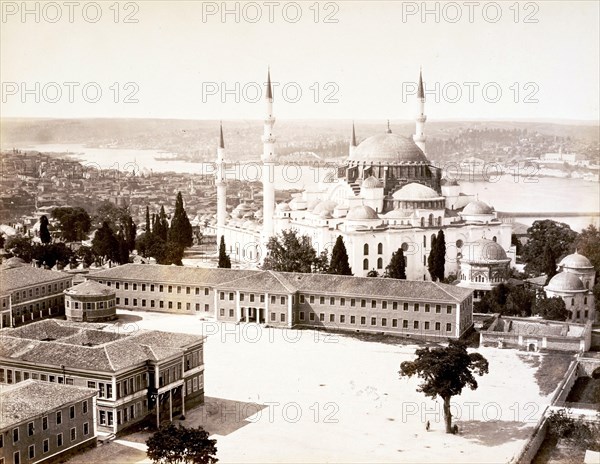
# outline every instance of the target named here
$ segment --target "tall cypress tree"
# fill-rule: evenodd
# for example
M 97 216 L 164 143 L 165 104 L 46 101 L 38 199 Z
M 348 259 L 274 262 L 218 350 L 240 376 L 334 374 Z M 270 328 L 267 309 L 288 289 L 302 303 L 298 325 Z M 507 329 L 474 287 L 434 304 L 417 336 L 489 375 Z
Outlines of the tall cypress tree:
M 333 249 L 329 267 L 329 274 L 346 275 L 352 275 L 352 271 L 350 266 L 346 248 L 341 235 L 337 237 L 336 242 Z
M 160 238 L 166 242 L 168 237 L 168 231 L 169 227 L 166 214 L 164 209 L 164 205 L 162 205 L 159 213 L 156 217 L 155 225 L 153 229 L 156 236 Z
M 150 234 L 151 232 L 151 226 L 150 217 L 149 208 L 150 207 L 146 206 L 146 219 L 145 217 L 146 223 L 146 234 Z
M 397 251 L 393 253 L 390 263 L 386 267 L 385 277 L 406 280 L 406 275 L 405 271 L 406 267 L 406 263 L 402 248 L 400 247 Z
M 546 286 L 555 274 L 556 276 L 556 259 L 552 248 L 548 243 L 544 248 L 543 257 L 542 264 L 543 262 L 543 268 L 542 270 L 547 276 L 545 284 Z
M 437 252 L 436 245 L 437 240 L 434 234 L 431 241 L 431 247 L 429 255 L 427 261 L 428 271 L 431 277 L 432 281 L 436 281 L 437 277 L 435 265 L 436 261 L 436 250 Z
M 439 230 L 436 240 L 436 248 L 434 260 L 435 272 L 436 277 L 440 282 L 444 280 L 445 276 L 445 267 L 446 249 L 445 236 L 443 231 Z
M 219 254 L 218 267 L 221 268 L 231 268 L 231 261 L 229 255 L 227 255 L 226 251 L 226 247 L 224 239 L 224 236 L 221 236 L 219 248 Z
M 181 192 L 178 192 L 176 199 L 174 215 L 172 219 L 168 237 L 170 241 L 184 247 L 189 247 L 193 245 L 193 230 L 184 207 Z
M 48 219 L 46 215 L 42 215 L 40 219 L 40 228 L 39 233 L 40 239 L 43 244 L 48 244 L 51 240 L 51 236 L 48 227 L 49 223 Z

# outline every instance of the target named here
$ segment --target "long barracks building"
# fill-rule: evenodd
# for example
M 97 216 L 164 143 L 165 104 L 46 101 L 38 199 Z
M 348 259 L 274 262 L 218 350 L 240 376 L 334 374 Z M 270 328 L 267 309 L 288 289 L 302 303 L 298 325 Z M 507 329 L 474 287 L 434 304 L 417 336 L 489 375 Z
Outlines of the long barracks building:
M 254 322 L 276 327 L 307 327 L 383 333 L 432 340 L 459 338 L 472 327 L 472 290 L 430 281 L 412 281 L 391 279 L 251 270 L 214 269 L 136 264 L 128 264 L 97 272 L 88 278 L 116 289 L 116 306 L 123 309 L 157 311 L 187 314 L 197 314 L 225 322 Z

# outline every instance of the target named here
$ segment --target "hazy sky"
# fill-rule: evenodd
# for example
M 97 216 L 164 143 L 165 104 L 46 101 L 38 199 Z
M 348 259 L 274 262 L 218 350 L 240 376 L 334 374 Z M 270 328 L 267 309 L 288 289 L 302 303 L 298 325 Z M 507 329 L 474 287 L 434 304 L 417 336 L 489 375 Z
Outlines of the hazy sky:
M 270 64 L 273 81 L 281 84 L 274 91 L 276 118 L 411 119 L 415 114 L 414 86 L 421 66 L 428 93 L 426 111 L 430 119 L 471 119 L 542 118 L 599 120 L 599 9 L 597 1 L 485 2 L 402 2 L 398 1 L 274 2 L 86 2 L 26 2 L 26 15 L 20 2 L 2 2 L 1 45 L 2 116 L 85 117 L 146 117 L 202 119 L 263 118 L 263 100 L 256 101 L 258 84 L 263 84 Z

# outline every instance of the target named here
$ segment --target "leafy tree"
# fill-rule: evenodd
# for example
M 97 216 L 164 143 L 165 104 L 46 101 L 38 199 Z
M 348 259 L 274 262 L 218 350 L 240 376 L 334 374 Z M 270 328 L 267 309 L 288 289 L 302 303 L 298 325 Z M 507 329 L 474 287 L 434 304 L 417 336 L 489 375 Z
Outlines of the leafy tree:
M 108 223 L 104 222 L 101 228 L 97 230 L 92 241 L 92 249 L 94 254 L 104 259 L 107 259 L 118 262 L 120 257 L 120 250 L 119 243 Z
M 436 262 L 436 252 L 437 250 L 436 245 L 437 239 L 434 235 L 431 240 L 431 249 L 428 257 L 427 262 L 428 271 L 433 281 L 437 281 L 437 276 L 435 264 Z
M 574 248 L 581 254 L 588 258 L 596 270 L 596 281 L 600 275 L 600 231 L 594 225 L 590 225 L 585 229 L 583 230 L 574 243 Z
M 501 314 L 511 316 L 530 317 L 533 313 L 533 309 L 535 305 L 536 298 L 536 294 L 535 290 L 528 289 L 523 286 L 515 286 L 513 287 L 509 287 L 510 291 L 506 300 L 505 306 L 501 312 Z
M 221 236 L 219 248 L 219 254 L 218 267 L 221 268 L 231 268 L 231 261 L 229 255 L 227 255 L 226 251 L 226 247 L 225 243 L 224 236 Z
M 549 244 L 545 244 L 542 265 L 542 272 L 546 274 L 546 278 L 545 285 L 547 285 L 550 280 L 557 273 L 556 268 L 557 267 L 556 262 L 556 258 L 552 249 Z
M 597 314 L 600 313 L 600 282 L 599 282 L 594 285 L 593 289 L 592 289 L 595 301 L 595 306 Z
M 184 248 L 180 245 L 176 243 L 171 242 L 167 242 L 162 249 L 162 253 L 155 257 L 157 260 L 158 264 L 167 264 L 169 265 L 174 264 L 179 266 L 183 266 L 182 260 L 184 253 Z
M 443 281 L 445 276 L 446 245 L 445 236 L 443 231 L 440 229 L 436 238 L 436 245 L 434 261 L 435 273 L 438 281 Z
M 557 411 L 551 411 L 547 419 L 548 429 L 548 434 L 556 439 L 566 439 L 570 445 L 583 450 L 588 450 L 600 451 L 600 425 L 594 422 L 586 422 L 580 418 L 576 419 L 568 415 L 564 408 Z
M 438 395 L 442 398 L 446 429 L 446 433 L 452 433 L 452 417 L 450 407 L 450 401 L 453 396 L 460 395 L 464 387 L 468 387 L 472 390 L 477 389 L 478 385 L 474 374 L 481 376 L 488 373 L 488 362 L 480 353 L 468 353 L 464 341 L 450 340 L 447 347 L 431 348 L 427 347 L 416 350 L 416 359 L 412 361 L 405 361 L 400 364 L 400 376 L 412 377 L 414 374 L 424 380 L 416 390 L 435 400 Z
M 402 248 L 400 247 L 397 251 L 393 253 L 390 262 L 386 267 L 384 276 L 388 278 L 402 279 L 405 280 L 406 278 L 406 262 Z
M 58 230 L 59 228 L 61 238 L 66 241 L 81 241 L 86 239 L 91 227 L 91 219 L 86 210 L 80 207 L 70 208 L 72 207 L 60 207 L 52 210 L 52 216 L 58 223 Z
M 527 229 L 528 240 L 523 247 L 521 258 L 526 264 L 525 268 L 526 272 L 539 275 L 544 272 L 544 250 L 547 245 L 551 248 L 555 258 L 559 258 L 563 255 L 569 252 L 578 234 L 566 224 L 550 220 L 538 220 L 533 223 L 531 227 Z
M 513 233 L 512 235 L 511 233 L 511 245 L 515 246 L 516 248 L 516 255 L 519 256 L 521 255 L 522 251 L 522 244 L 517 235 Z
M 535 312 L 545 319 L 559 321 L 565 321 L 569 318 L 571 313 L 566 308 L 564 300 L 559 297 L 553 297 L 549 298 L 544 295 L 537 299 L 535 306 Z
M 193 245 L 193 233 L 191 225 L 184 207 L 181 192 L 178 192 L 175 205 L 175 209 L 168 234 L 169 241 L 177 244 L 185 248 Z
M 316 257 L 316 252 L 312 246 L 309 237 L 305 235 L 298 237 L 296 230 L 290 230 L 269 238 L 267 245 L 267 254 L 264 260 L 262 268 L 266 270 L 271 270 L 283 272 L 292 272 L 311 273 Z
M 47 244 L 50 243 L 51 239 L 51 235 L 48 228 L 49 224 L 49 223 L 48 219 L 46 215 L 42 215 L 40 219 L 40 228 L 39 233 L 40 239 L 43 244 Z
M 349 276 L 353 274 L 350 266 L 347 252 L 342 236 L 338 235 L 336 242 L 332 251 L 331 259 L 328 272 L 330 274 L 345 275 Z
M 33 246 L 31 242 L 31 238 L 27 236 L 14 236 L 7 239 L 5 245 L 5 250 L 14 256 L 20 258 L 26 262 L 30 262 L 33 258 Z
M 312 272 L 322 274 L 328 274 L 330 269 L 329 264 L 330 266 L 330 261 L 327 250 L 325 249 L 316 257 L 312 267 Z
M 4 248 L 5 242 L 6 241 L 5 238 L 4 234 L 1 234 L 0 232 L 0 248 Z
M 208 433 L 200 427 L 194 428 L 186 428 L 180 424 L 176 426 L 172 423 L 165 427 L 162 427 L 146 441 L 148 457 L 156 464 L 177 464 L 181 463 L 200 464 L 214 464 L 218 462 L 216 455 L 217 451 L 215 439 L 209 439 Z
M 63 267 L 67 266 L 71 261 L 75 253 L 64 243 L 60 242 L 47 245 L 36 245 L 33 247 L 32 256 L 38 263 L 38 265 L 44 265 L 52 269 L 56 265 Z
M 83 263 L 84 267 L 89 267 L 94 261 L 94 254 L 91 247 L 87 246 L 82 246 L 77 250 L 76 254 L 77 258 Z

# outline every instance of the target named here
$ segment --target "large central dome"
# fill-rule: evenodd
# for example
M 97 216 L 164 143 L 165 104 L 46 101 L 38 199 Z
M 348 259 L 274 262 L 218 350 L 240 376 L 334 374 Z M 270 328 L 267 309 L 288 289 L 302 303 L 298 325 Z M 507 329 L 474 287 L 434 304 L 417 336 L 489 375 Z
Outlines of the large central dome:
M 428 161 L 421 149 L 416 145 L 412 139 L 388 132 L 369 137 L 359 144 L 349 158 L 350 161 L 367 162 L 390 162 L 394 163 L 411 162 L 420 162 L 427 163 Z

